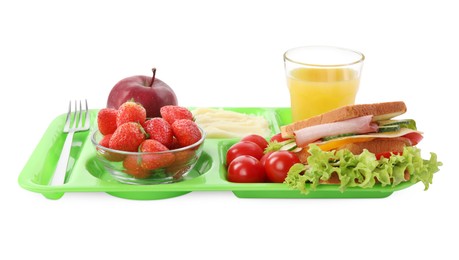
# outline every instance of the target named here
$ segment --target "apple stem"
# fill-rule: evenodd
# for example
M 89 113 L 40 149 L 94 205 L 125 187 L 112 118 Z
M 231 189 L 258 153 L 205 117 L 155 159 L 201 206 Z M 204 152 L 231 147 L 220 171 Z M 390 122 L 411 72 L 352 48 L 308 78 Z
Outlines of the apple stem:
M 152 68 L 153 75 L 150 85 L 150 87 L 152 87 L 155 79 L 156 72 L 156 68 Z

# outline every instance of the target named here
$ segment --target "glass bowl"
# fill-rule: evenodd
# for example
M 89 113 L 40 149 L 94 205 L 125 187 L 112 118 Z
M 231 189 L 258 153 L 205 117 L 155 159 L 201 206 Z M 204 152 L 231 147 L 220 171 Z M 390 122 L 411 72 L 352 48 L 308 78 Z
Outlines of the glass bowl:
M 116 180 L 122 183 L 131 184 L 159 184 L 176 182 L 181 180 L 191 171 L 201 155 L 205 138 L 205 133 L 202 128 L 199 128 L 202 136 L 199 141 L 191 145 L 177 149 L 159 152 L 129 152 L 111 149 L 98 144 L 103 136 L 98 130 L 94 131 L 91 136 L 91 140 L 96 150 L 96 161 Z

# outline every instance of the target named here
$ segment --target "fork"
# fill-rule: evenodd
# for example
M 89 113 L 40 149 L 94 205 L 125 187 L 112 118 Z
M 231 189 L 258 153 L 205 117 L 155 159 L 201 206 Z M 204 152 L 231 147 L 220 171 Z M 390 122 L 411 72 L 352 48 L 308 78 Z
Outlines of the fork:
M 88 105 L 87 100 L 84 100 L 85 106 L 84 113 L 82 107 L 82 100 L 79 101 L 79 107 L 77 102 L 75 99 L 74 104 L 74 111 L 72 114 L 72 101 L 69 102 L 68 112 L 66 118 L 64 127 L 63 132 L 68 133 L 56 168 L 54 174 L 51 184 L 54 185 L 60 185 L 65 183 L 68 169 L 68 162 L 70 157 L 70 153 L 72 146 L 74 133 L 84 131 L 88 131 L 90 127 L 90 119 L 88 113 Z

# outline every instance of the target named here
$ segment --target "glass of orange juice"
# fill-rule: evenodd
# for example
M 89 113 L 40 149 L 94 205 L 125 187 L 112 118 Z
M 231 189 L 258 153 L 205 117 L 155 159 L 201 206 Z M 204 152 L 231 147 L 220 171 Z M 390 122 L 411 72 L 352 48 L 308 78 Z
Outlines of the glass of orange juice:
M 285 52 L 284 57 L 284 62 L 288 88 L 290 93 L 292 119 L 294 122 L 309 118 L 342 106 L 354 104 L 357 92 L 359 88 L 360 77 L 364 59 L 364 55 L 356 51 L 342 48 L 326 46 L 305 46 L 291 49 Z

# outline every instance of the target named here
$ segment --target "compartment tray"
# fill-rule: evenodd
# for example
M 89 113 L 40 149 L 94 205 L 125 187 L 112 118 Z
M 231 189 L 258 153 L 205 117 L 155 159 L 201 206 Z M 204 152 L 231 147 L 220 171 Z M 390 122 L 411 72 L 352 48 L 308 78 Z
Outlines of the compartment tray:
M 18 179 L 19 185 L 27 190 L 43 194 L 48 199 L 59 199 L 67 192 L 104 192 L 120 198 L 142 200 L 162 199 L 180 196 L 193 191 L 232 191 L 238 198 L 383 198 L 389 196 L 395 191 L 407 188 L 413 184 L 409 182 L 401 184 L 396 187 L 382 187 L 377 185 L 371 189 L 349 188 L 342 192 L 338 190 L 338 185 L 319 185 L 316 190 L 305 195 L 296 190 L 292 190 L 284 184 L 266 183 L 233 183 L 226 180 L 226 168 L 224 164 L 226 149 L 232 144 L 238 141 L 237 139 L 206 139 L 204 145 L 203 154 L 194 168 L 184 180 L 175 183 L 151 185 L 130 185 L 117 182 L 106 172 L 99 167 L 95 160 L 95 150 L 90 140 L 90 134 L 97 128 L 96 119 L 98 110 L 91 110 L 92 129 L 88 132 L 75 134 L 71 154 L 67 180 L 65 184 L 54 186 L 49 185 L 65 140 L 65 136 L 62 132 L 66 114 L 58 115 L 51 123 L 21 172 Z M 290 112 L 289 108 L 263 108 L 234 107 L 222 109 L 263 116 L 269 121 L 272 134 L 279 132 L 280 126 L 291 122 Z

